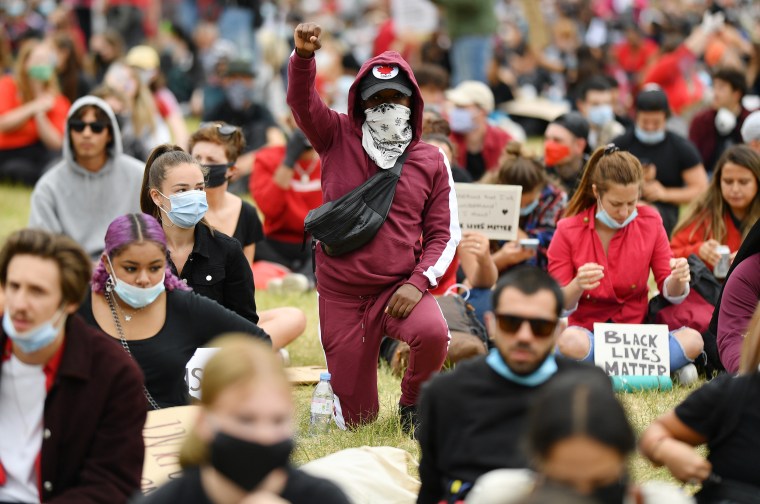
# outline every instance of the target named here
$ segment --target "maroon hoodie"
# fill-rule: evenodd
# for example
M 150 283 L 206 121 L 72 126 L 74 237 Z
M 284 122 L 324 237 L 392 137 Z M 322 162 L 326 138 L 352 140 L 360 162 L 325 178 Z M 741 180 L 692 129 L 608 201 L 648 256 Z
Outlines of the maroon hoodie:
M 398 53 L 387 51 L 368 61 L 363 65 L 349 91 L 347 116 L 329 109 L 322 101 L 315 88 L 316 65 L 314 58 L 302 58 L 294 52 L 289 61 L 287 100 L 296 121 L 320 156 L 322 164 L 322 189 L 324 202 L 337 199 L 363 183 L 380 169 L 368 156 L 362 146 L 362 127 L 365 117 L 359 100 L 358 83 L 376 64 L 395 64 L 410 77 L 413 86 L 411 123 L 413 128 L 413 136 L 388 218 L 372 241 L 357 250 L 338 257 L 329 257 L 317 246 L 317 285 L 336 292 L 355 295 L 373 295 L 401 282 L 411 283 L 422 292 L 436 286 L 455 254 L 460 237 L 456 198 L 450 169 L 444 155 L 437 147 L 421 142 L 423 100 L 411 69 Z

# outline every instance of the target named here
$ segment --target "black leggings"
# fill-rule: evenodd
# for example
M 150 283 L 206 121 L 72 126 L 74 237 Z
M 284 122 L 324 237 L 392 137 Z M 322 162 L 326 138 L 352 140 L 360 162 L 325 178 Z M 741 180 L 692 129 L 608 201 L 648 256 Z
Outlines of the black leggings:
M 16 183 L 20 183 L 30 186 L 34 186 L 37 181 L 55 158 L 57 153 L 48 149 L 40 142 L 28 146 L 19 148 L 0 150 L 0 181 L 8 181 Z

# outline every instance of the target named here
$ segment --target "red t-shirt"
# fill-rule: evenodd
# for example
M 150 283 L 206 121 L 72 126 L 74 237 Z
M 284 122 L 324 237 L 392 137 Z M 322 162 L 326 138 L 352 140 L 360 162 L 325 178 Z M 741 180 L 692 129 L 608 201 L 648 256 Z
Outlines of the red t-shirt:
M 0 132 L 0 150 L 5 150 L 29 146 L 40 140 L 35 120 L 31 118 L 20 127 L 12 131 Z M 15 81 L 11 75 L 0 77 L 0 116 L 23 105 Z M 56 98 L 53 106 L 47 113 L 47 117 L 58 131 L 63 135 L 67 116 L 70 106 L 70 101 L 64 96 L 59 94 Z
M 627 41 L 619 44 L 614 48 L 614 53 L 621 68 L 630 73 L 635 73 L 640 72 L 645 69 L 651 58 L 652 58 L 658 53 L 658 47 L 656 43 L 646 38 L 640 47 L 634 49 Z

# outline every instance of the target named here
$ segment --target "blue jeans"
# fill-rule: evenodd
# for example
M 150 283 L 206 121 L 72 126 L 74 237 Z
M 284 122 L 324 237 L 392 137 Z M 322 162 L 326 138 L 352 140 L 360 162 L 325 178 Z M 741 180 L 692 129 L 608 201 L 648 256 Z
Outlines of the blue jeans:
M 671 373 L 683 367 L 692 362 L 685 354 L 684 350 L 679 341 L 674 337 L 674 333 L 681 329 L 669 332 L 669 342 L 670 364 Z M 575 329 L 583 331 L 586 333 L 589 339 L 589 353 L 580 361 L 594 363 L 594 336 L 593 332 L 585 328 L 578 326 L 571 326 L 567 329 Z M 558 355 L 562 355 L 558 347 L 556 352 Z
M 452 43 L 450 55 L 452 67 L 452 86 L 455 86 L 461 82 L 467 80 L 474 80 L 487 83 L 487 68 L 493 56 L 493 45 L 492 36 L 486 36 L 474 35 L 472 36 L 465 36 L 455 39 Z

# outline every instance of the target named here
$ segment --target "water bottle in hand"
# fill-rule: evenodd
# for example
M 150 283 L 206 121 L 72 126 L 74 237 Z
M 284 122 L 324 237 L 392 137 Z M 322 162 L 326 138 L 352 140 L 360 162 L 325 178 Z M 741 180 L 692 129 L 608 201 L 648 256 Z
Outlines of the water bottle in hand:
M 311 407 L 310 427 L 309 431 L 311 435 L 322 434 L 328 432 L 333 416 L 334 400 L 334 396 L 330 381 L 331 377 L 330 373 L 325 372 L 320 374 L 320 381 L 317 385 L 312 396 Z

